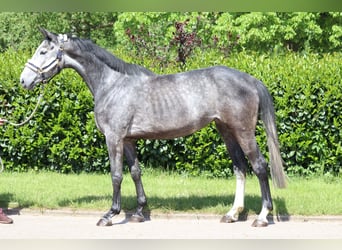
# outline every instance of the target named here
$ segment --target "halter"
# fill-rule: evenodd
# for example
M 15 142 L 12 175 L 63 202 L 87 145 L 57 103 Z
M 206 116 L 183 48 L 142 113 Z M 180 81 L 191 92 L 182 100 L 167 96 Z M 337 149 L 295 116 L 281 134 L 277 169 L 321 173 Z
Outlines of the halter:
M 67 42 L 68 38 L 66 34 L 60 34 L 58 38 L 59 38 L 60 46 L 56 56 L 56 58 L 52 59 L 51 62 L 47 63 L 45 66 L 41 67 L 36 66 L 34 63 L 30 62 L 30 59 L 25 65 L 25 67 L 29 68 L 31 70 L 43 79 L 42 82 L 45 83 L 49 80 L 49 77 L 46 77 L 45 74 L 49 72 L 56 66 L 59 66 L 59 64 L 62 58 L 64 50 L 64 43 Z M 60 71 L 60 68 L 58 67 L 58 71 Z

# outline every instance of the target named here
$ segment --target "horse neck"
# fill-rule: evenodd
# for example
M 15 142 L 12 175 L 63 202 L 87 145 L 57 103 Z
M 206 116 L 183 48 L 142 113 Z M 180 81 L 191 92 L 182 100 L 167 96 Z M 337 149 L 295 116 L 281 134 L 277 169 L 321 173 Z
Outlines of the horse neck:
M 66 54 L 65 59 L 65 68 L 71 68 L 75 70 L 83 79 L 86 83 L 92 94 L 94 98 L 98 95 L 100 91 L 104 89 L 104 81 L 110 74 L 111 78 L 111 81 L 115 82 L 116 78 L 118 78 L 123 74 L 116 72 L 109 68 L 106 64 L 95 58 L 87 55 L 87 53 L 73 54 Z

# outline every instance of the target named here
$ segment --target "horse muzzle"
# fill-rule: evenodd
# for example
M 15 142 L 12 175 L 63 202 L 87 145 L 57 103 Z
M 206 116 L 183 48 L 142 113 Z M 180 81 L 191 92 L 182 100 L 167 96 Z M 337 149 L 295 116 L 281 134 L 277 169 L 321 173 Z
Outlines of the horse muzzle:
M 26 77 L 22 74 L 20 78 L 20 82 L 22 86 L 23 87 L 28 90 L 30 90 L 34 88 L 38 83 L 42 81 L 43 80 L 39 79 L 39 77 L 37 74 L 34 78 L 28 77 Z

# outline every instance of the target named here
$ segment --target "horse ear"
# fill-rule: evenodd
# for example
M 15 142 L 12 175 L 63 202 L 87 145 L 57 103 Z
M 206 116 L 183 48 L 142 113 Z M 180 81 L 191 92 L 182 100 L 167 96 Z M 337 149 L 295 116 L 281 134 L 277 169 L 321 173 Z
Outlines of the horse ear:
M 44 38 L 50 41 L 56 41 L 57 39 L 57 35 L 43 28 L 39 28 L 40 32 L 43 34 Z

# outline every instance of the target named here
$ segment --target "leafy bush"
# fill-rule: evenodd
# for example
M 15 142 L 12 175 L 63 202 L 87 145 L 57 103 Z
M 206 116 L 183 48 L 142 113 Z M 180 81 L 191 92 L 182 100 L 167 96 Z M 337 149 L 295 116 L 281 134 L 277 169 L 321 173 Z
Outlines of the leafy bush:
M 229 58 L 214 50 L 208 50 L 203 53 L 196 52 L 187 62 L 187 70 L 221 64 L 244 71 L 260 79 L 266 84 L 274 99 L 282 155 L 286 164 L 286 170 L 289 175 L 340 174 L 342 158 L 342 133 L 340 129 L 342 125 L 341 109 L 342 91 L 341 75 L 342 69 L 342 53 L 317 55 L 293 53 L 266 55 L 248 52 L 233 53 Z M 8 170 L 17 171 L 25 171 L 29 169 L 42 169 L 63 172 L 105 172 L 109 170 L 107 151 L 103 135 L 95 127 L 92 96 L 80 77 L 73 70 L 65 70 L 45 86 L 44 99 L 35 116 L 27 125 L 18 128 L 6 125 L 0 129 L 0 154 Z M 191 175 L 204 175 L 216 177 L 232 175 L 232 166 L 224 145 L 213 124 L 192 135 L 174 140 L 138 141 L 139 157 L 143 166 L 161 167 Z M 15 121 L 23 120 L 33 109 L 36 103 L 39 89 L 30 92 L 23 89 L 18 82 L 22 67 L 31 54 L 9 50 L 0 54 L 0 116 Z M 142 61 L 138 58 L 128 59 L 122 50 L 118 50 L 114 53 L 120 58 L 144 65 L 158 73 L 173 73 L 179 71 L 177 65 L 162 69 L 153 67 L 154 61 L 147 58 Z M 259 125 L 257 132 L 258 141 L 263 153 L 267 156 L 264 129 Z
M 342 83 L 340 78 L 342 67 L 340 63 L 342 55 L 340 53 L 319 55 L 315 54 L 299 54 L 295 53 L 277 54 L 265 56 L 254 53 L 236 53 L 227 58 L 214 52 L 200 53 L 187 63 L 187 69 L 193 69 L 220 64 L 235 68 L 253 75 L 264 82 L 274 98 L 282 155 L 286 165 L 286 170 L 289 175 L 307 175 L 329 173 L 337 175 L 341 173 L 342 147 L 341 140 L 342 134 L 340 129 L 342 121 L 342 116 L 338 113 L 341 109 Z M 216 131 L 213 124 L 194 134 L 194 135 L 172 141 L 162 141 L 162 156 L 158 156 L 160 142 L 150 142 L 146 144 L 142 144 L 139 148 L 144 155 L 144 159 L 150 159 L 150 163 L 154 166 L 159 166 L 158 162 L 168 163 L 168 168 L 175 168 L 179 171 L 194 175 L 205 174 L 212 176 L 228 176 L 232 174 L 232 166 L 224 145 Z M 262 151 L 267 157 L 267 151 L 265 134 L 261 122 L 257 129 L 257 140 Z M 147 152 L 153 152 L 151 158 Z M 165 152 L 168 157 L 164 160 Z M 170 73 L 168 69 L 165 73 Z
M 93 103 L 91 94 L 79 76 L 71 70 L 65 70 L 51 82 L 45 86 L 43 100 L 34 117 L 27 125 L 21 127 L 5 126 L 2 131 L 0 142 L 2 156 L 7 168 L 17 171 L 25 171 L 29 169 L 40 169 L 55 170 L 61 172 L 72 172 L 89 171 L 108 172 L 107 154 L 103 136 L 96 128 L 92 111 Z M 23 120 L 29 115 L 37 101 L 37 96 L 42 90 L 37 87 L 33 92 L 24 90 L 19 83 L 20 72 L 28 57 L 27 53 L 9 51 L 0 55 L 0 97 L 1 103 L 0 116 L 15 122 Z
M 286 170 L 289 175 L 306 175 L 317 174 L 336 175 L 341 173 L 342 152 L 341 135 L 341 76 L 342 16 L 341 12 L 321 13 L 256 13 L 187 12 L 183 13 L 134 12 L 124 13 L 5 13 L 0 13 L 0 48 L 2 52 L 0 56 L 0 116 L 15 121 L 23 120 L 35 106 L 39 89 L 29 92 L 21 88 L 18 82 L 22 67 L 31 55 L 31 51 L 41 40 L 41 34 L 36 30 L 43 22 L 46 28 L 56 32 L 71 32 L 79 36 L 91 38 L 101 46 L 115 48 L 115 54 L 124 60 L 142 65 L 158 73 L 164 74 L 216 65 L 226 65 L 248 73 L 264 81 L 274 98 L 282 155 L 286 164 Z M 44 99 L 35 116 L 27 125 L 18 128 L 7 125 L 0 129 L 0 155 L 4 161 L 7 169 L 15 171 L 38 170 L 42 169 L 63 172 L 107 172 L 109 168 L 107 152 L 103 135 L 97 129 L 94 121 L 92 96 L 80 77 L 72 70 L 65 70 L 45 87 Z M 213 124 L 192 135 L 174 140 L 138 141 L 138 152 L 143 166 L 160 167 L 192 175 L 204 175 L 216 177 L 232 175 L 232 166 L 224 145 Z M 260 125 L 257 130 L 257 139 L 262 151 L 267 157 L 264 130 Z M 180 69 L 177 61 L 184 63 Z M 288 53 L 295 50 L 299 53 Z

